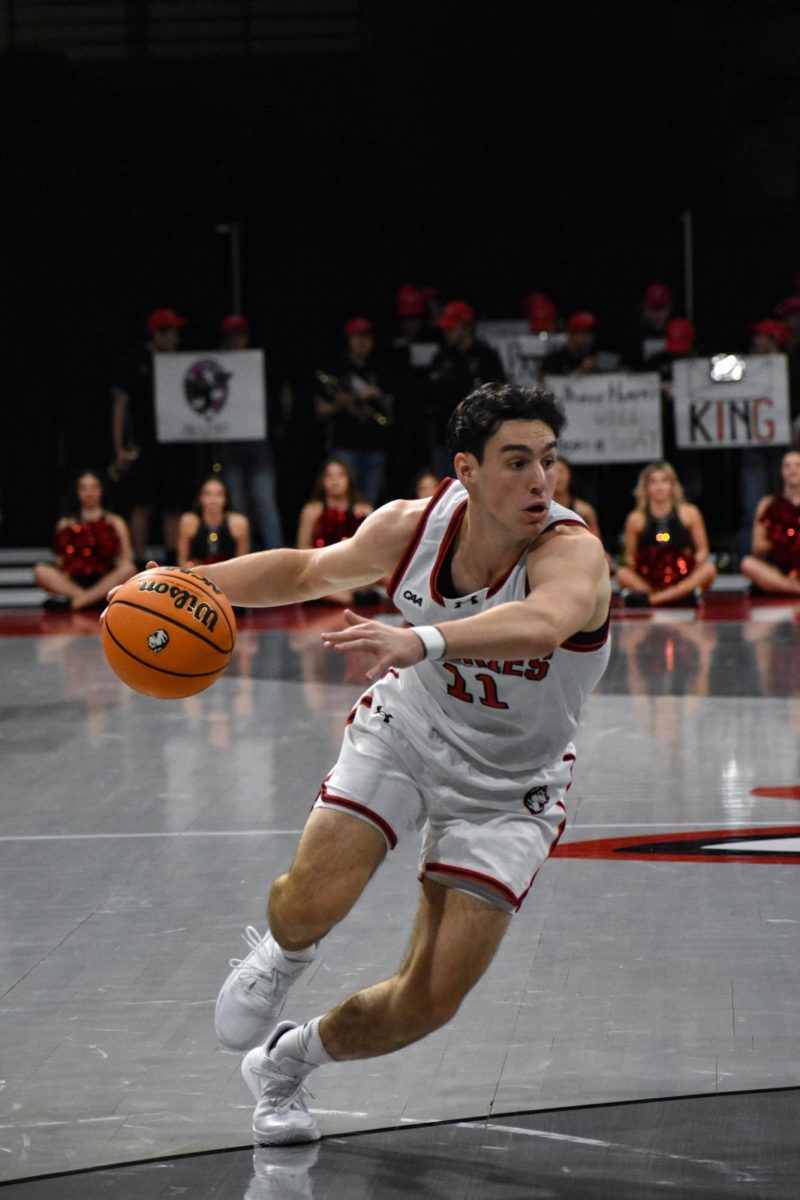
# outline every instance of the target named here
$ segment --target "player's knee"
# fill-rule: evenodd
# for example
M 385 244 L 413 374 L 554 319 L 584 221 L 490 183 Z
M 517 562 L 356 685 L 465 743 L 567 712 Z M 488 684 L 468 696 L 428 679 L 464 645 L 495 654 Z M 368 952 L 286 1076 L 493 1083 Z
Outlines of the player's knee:
M 281 944 L 295 944 L 320 939 L 336 921 L 330 909 L 322 901 L 322 890 L 299 889 L 293 885 L 290 875 L 286 874 L 277 879 L 272 886 L 268 903 L 269 925 L 274 935 Z

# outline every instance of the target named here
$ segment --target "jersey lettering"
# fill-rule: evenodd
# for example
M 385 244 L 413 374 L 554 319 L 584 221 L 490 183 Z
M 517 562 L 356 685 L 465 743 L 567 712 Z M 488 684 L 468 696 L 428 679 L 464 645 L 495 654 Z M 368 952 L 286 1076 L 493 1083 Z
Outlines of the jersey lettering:
M 423 598 L 407 588 L 403 593 L 403 598 L 409 601 L 419 607 L 422 607 L 423 603 Z

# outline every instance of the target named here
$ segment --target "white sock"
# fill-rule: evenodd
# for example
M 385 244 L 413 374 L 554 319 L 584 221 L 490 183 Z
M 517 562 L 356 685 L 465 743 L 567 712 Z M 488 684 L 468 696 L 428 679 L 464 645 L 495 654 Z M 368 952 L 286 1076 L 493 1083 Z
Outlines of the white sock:
M 334 1061 L 327 1052 L 322 1042 L 319 1032 L 319 1025 L 322 1017 L 316 1017 L 309 1022 L 285 1033 L 271 1050 L 270 1056 L 281 1069 L 300 1078 L 304 1078 L 317 1067 Z
M 279 948 L 286 959 L 291 962 L 311 962 L 315 956 L 317 947 L 317 943 L 312 943 L 309 947 L 296 950 L 287 950 L 282 947 Z

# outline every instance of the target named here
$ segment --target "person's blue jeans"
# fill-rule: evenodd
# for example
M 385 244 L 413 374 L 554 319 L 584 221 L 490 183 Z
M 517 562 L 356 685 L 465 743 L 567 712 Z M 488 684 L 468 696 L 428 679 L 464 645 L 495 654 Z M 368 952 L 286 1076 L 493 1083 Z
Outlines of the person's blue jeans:
M 329 457 L 339 459 L 347 465 L 355 478 L 359 490 L 366 501 L 374 507 L 378 504 L 384 487 L 386 454 L 382 451 L 372 451 L 335 448 Z
M 276 494 L 274 461 L 270 445 L 265 441 L 230 443 L 225 447 L 223 457 L 224 466 L 223 477 L 228 488 L 230 507 L 251 517 L 254 528 L 263 548 L 270 549 L 285 546 Z

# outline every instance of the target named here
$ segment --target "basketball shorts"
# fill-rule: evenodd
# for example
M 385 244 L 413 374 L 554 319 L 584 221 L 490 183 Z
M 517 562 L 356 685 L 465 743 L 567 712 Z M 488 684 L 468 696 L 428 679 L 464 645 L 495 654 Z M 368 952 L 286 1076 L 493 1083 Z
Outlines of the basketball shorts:
M 563 799 L 570 785 L 575 755 L 571 744 L 558 764 L 536 774 L 495 773 L 465 758 L 433 729 L 412 742 L 394 726 L 394 717 L 367 695 L 362 696 L 348 723 L 339 758 L 322 785 L 314 807 L 342 810 L 375 826 L 392 850 L 402 837 L 423 830 L 419 876 L 472 894 L 510 913 L 518 911 L 538 871 L 555 846 L 567 821 Z

